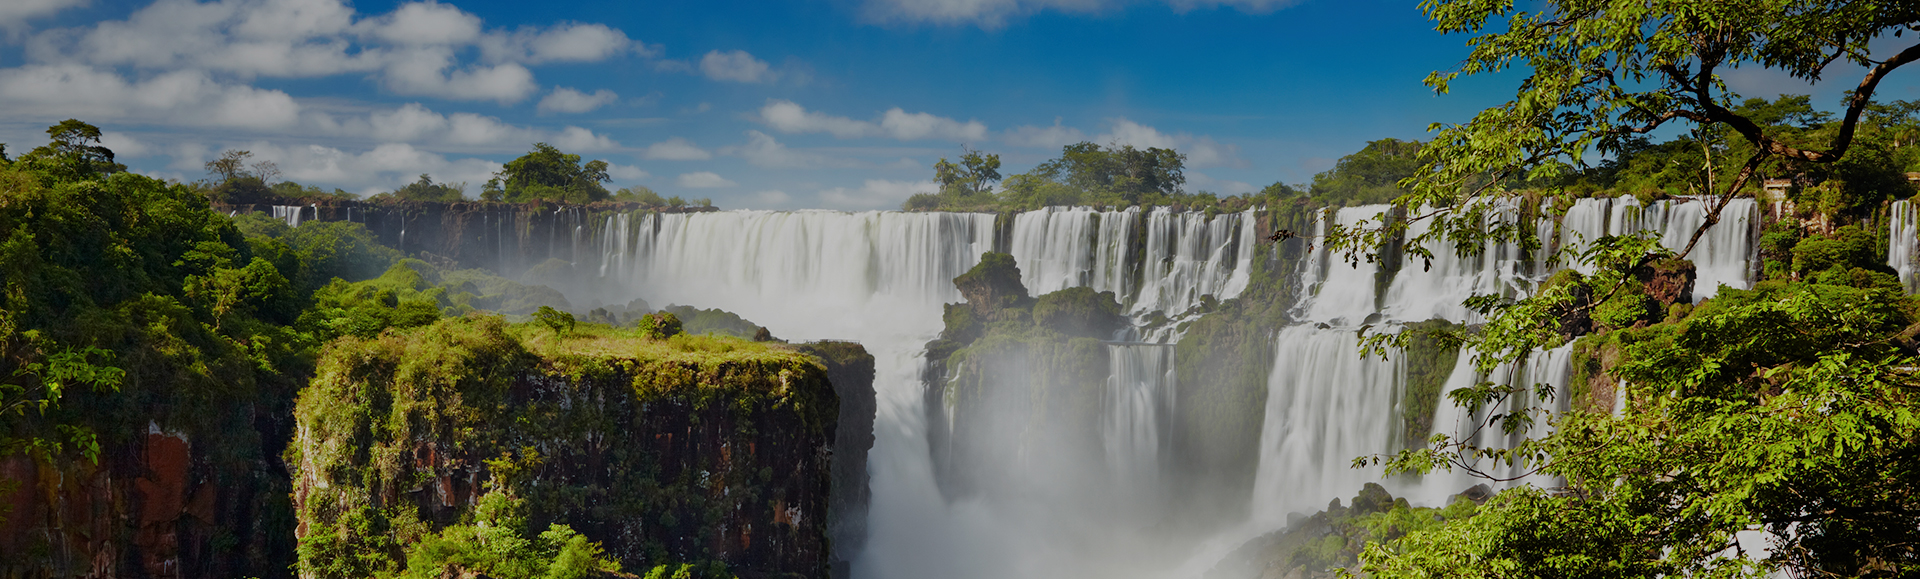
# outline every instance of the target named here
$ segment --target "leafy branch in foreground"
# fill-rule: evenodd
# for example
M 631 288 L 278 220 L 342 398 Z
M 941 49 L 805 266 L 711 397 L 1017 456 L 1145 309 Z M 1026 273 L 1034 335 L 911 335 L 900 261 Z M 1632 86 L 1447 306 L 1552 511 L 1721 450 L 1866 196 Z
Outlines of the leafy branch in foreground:
M 1428 0 L 1421 7 L 1442 32 L 1473 34 L 1470 57 L 1456 70 L 1429 76 L 1427 84 L 1443 94 L 1457 77 L 1520 68 L 1529 72 L 1514 99 L 1458 125 L 1435 125 L 1436 139 L 1421 149 L 1422 168 L 1403 183 L 1396 214 L 1337 231 L 1329 243 L 1351 256 L 1408 233 L 1411 221 L 1431 220 L 1405 244 L 1417 259 L 1428 245 L 1472 253 L 1492 239 L 1538 245 L 1517 221 L 1489 218 L 1489 209 L 1515 203 L 1513 189 L 1546 185 L 1541 206 L 1565 206 L 1571 196 L 1553 183 L 1586 168 L 1590 153 L 1620 154 L 1653 130 L 1685 124 L 1703 149 L 1698 182 L 1686 184 L 1710 205 L 1704 222 L 1676 254 L 1645 237 L 1604 238 L 1583 256 L 1594 273 L 1557 278 L 1518 300 L 1487 295 L 1469 302 L 1487 321 L 1477 332 L 1460 334 L 1482 375 L 1585 333 L 1573 320 L 1611 329 L 1579 339 L 1575 351 L 1600 352 L 1566 394 L 1542 391 L 1533 385 L 1485 382 L 1447 395 L 1482 419 L 1462 440 L 1436 435 L 1428 448 L 1356 460 L 1404 473 L 1463 467 L 1491 477 L 1482 460 L 1515 465 L 1565 484 L 1552 492 L 1525 486 L 1502 491 L 1474 517 L 1367 547 L 1360 570 L 1375 577 L 1477 577 L 1762 576 L 1788 568 L 1800 576 L 1909 576 L 1920 572 L 1920 495 L 1910 482 L 1920 475 L 1920 379 L 1915 376 L 1919 305 L 1871 260 L 1850 258 L 1821 271 L 1802 271 L 1798 245 L 1793 269 L 1750 290 L 1724 289 L 1704 304 L 1650 307 L 1640 285 L 1648 270 L 1689 254 L 1733 198 L 1749 194 L 1761 173 L 1847 163 L 1865 117 L 1879 113 L 1871 98 L 1888 74 L 1920 57 L 1920 44 L 1875 56 L 1868 41 L 1919 29 L 1920 4 L 1765 0 L 1549 1 L 1532 13 L 1505 1 Z M 1733 68 L 1771 69 L 1811 83 L 1855 64 L 1864 70 L 1838 119 L 1819 130 L 1784 130 L 1728 90 L 1720 75 Z M 1586 396 L 1571 412 L 1504 411 L 1522 393 Z M 1479 431 L 1525 432 L 1544 415 L 1553 432 L 1501 449 L 1473 447 Z M 1382 349 L 1404 338 L 1374 336 L 1367 347 Z M 1623 403 L 1617 416 L 1594 397 Z

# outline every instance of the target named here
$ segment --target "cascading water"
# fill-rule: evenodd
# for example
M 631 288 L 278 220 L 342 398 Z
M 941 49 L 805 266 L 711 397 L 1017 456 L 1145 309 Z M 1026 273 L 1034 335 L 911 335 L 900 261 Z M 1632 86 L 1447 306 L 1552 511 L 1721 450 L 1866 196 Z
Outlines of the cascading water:
M 1916 293 L 1920 289 L 1920 244 L 1920 214 L 1908 199 L 1893 202 L 1889 212 L 1888 265 L 1897 271 L 1900 280 L 1908 293 Z
M 1083 286 L 1114 293 L 1148 344 L 1107 343 L 1109 374 L 1098 407 L 1097 463 L 1113 479 L 1064 504 L 1058 494 L 990 496 L 947 503 L 936 481 L 929 454 L 920 347 L 941 331 L 941 304 L 961 301 L 952 281 L 995 246 L 994 216 L 975 214 L 798 211 L 612 215 L 587 224 L 582 216 L 553 228 L 558 247 L 574 246 L 576 269 L 600 278 L 598 301 L 618 304 L 634 298 L 731 310 L 789 339 L 855 339 L 877 356 L 877 440 L 870 459 L 873 496 L 868 546 L 853 568 L 860 577 L 1090 576 L 1154 576 L 1169 562 L 1143 553 L 1166 537 L 1151 531 L 1156 510 L 1102 506 L 1101 501 L 1148 500 L 1176 466 L 1177 393 L 1210 385 L 1175 383 L 1173 343 L 1181 339 L 1178 321 L 1195 318 L 1204 296 L 1230 300 L 1247 289 L 1259 245 L 1253 211 L 1208 216 L 1167 210 L 1052 208 L 1013 216 L 1007 242 L 1031 295 Z M 1458 302 L 1472 294 L 1522 295 L 1566 262 L 1548 262 L 1547 251 L 1525 256 L 1514 243 L 1487 243 L 1478 256 L 1456 257 L 1448 244 L 1435 244 L 1433 264 L 1405 263 L 1390 277 L 1365 259 L 1356 266 L 1322 246 L 1307 252 L 1292 284 L 1304 291 L 1292 314 L 1297 324 L 1277 330 L 1253 477 L 1251 529 L 1269 530 L 1293 511 L 1311 511 L 1380 477 L 1379 471 L 1348 468 L 1355 457 L 1396 451 L 1402 443 L 1406 364 L 1400 351 L 1363 359 L 1356 351 L 1362 324 L 1382 325 L 1375 332 L 1434 317 L 1461 323 L 1476 321 Z M 1576 252 L 1601 235 L 1649 230 L 1682 247 L 1705 215 L 1698 201 L 1639 202 L 1625 198 L 1578 200 L 1560 220 L 1535 223 L 1546 248 Z M 1751 270 L 1753 202 L 1736 199 L 1691 256 L 1700 267 L 1703 297 L 1720 284 L 1746 288 Z M 1556 385 L 1552 409 L 1564 411 L 1568 348 L 1529 356 L 1511 380 Z M 1430 475 L 1418 483 L 1390 482 L 1412 499 L 1435 503 L 1477 481 Z M 1333 210 L 1316 222 L 1320 234 L 1332 223 L 1350 226 L 1388 211 L 1385 205 Z M 1053 466 L 1024 454 L 1015 471 L 992 475 L 1045 480 Z M 1473 423 L 1443 398 L 1435 415 L 1436 431 Z M 1480 381 L 1463 359 L 1445 390 Z M 1489 220 L 1519 219 L 1516 206 L 1489 206 Z M 1036 433 L 997 433 L 1026 445 Z M 1175 322 L 1145 326 L 1157 311 Z M 1512 443 L 1505 434 L 1485 444 Z
M 302 216 L 307 207 L 299 206 L 273 205 L 271 209 L 273 217 L 286 222 L 289 227 L 298 227 L 302 221 Z
M 1298 325 L 1279 331 L 1274 366 L 1269 377 L 1264 426 L 1260 436 L 1260 460 L 1255 479 L 1253 501 L 1254 521 L 1284 521 L 1286 513 L 1319 510 L 1332 497 L 1349 495 L 1364 484 L 1381 479 L 1379 469 L 1363 470 L 1348 467 L 1354 457 L 1391 451 L 1405 371 L 1401 356 L 1360 358 L 1357 354 L 1358 335 L 1355 331 Z
M 1105 404 L 1105 419 L 1102 424 L 1103 441 L 1108 463 L 1117 477 L 1150 493 L 1159 483 L 1163 454 L 1167 451 L 1175 401 L 1173 347 L 1147 344 L 1109 344 L 1110 368 Z

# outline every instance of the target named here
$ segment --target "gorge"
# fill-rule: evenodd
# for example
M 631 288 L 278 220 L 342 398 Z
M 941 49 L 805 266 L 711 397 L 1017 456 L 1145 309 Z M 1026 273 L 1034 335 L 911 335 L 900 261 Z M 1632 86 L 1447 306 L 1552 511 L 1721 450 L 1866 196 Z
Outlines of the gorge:
M 1393 212 L 1383 205 L 1323 210 L 1280 206 L 1219 214 L 1153 209 L 1052 208 L 1015 214 L 772 212 L 639 213 L 476 205 L 393 210 L 314 207 L 274 209 L 290 218 L 355 219 L 395 245 L 563 288 L 576 309 L 643 300 L 727 309 L 792 340 L 858 340 L 874 355 L 877 402 L 871 470 L 872 501 L 864 549 L 853 557 L 852 576 L 1197 576 L 1238 544 L 1375 481 L 1417 505 L 1439 506 L 1480 481 L 1459 473 L 1382 479 L 1379 469 L 1350 469 L 1351 460 L 1421 444 L 1429 432 L 1461 433 L 1486 416 L 1463 416 L 1440 393 L 1479 381 L 1556 386 L 1550 408 L 1617 405 L 1613 392 L 1573 385 L 1572 345 L 1540 353 L 1489 378 L 1476 375 L 1465 351 L 1430 348 L 1363 358 L 1357 346 L 1362 333 L 1437 320 L 1456 325 L 1479 322 L 1460 302 L 1474 294 L 1525 295 L 1568 266 L 1569 256 L 1598 236 L 1651 230 L 1669 249 L 1680 250 L 1705 216 L 1700 199 L 1579 198 L 1558 216 L 1520 205 L 1493 208 L 1489 218 L 1528 221 L 1543 245 L 1530 251 L 1515 243 L 1489 243 L 1469 257 L 1435 245 L 1432 264 L 1409 263 L 1390 241 L 1378 262 L 1352 262 L 1305 237 L 1276 244 L 1260 241 L 1272 229 L 1319 230 Z M 1026 300 L 1080 287 L 1107 293 L 1125 323 L 1076 337 L 1004 337 L 1014 349 L 938 341 L 955 330 L 951 304 L 974 301 L 953 283 L 992 251 L 1010 256 Z M 1721 284 L 1743 290 L 1755 279 L 1761 205 L 1737 198 L 1695 251 L 1691 303 L 1711 297 Z M 978 334 L 1006 321 L 986 319 Z

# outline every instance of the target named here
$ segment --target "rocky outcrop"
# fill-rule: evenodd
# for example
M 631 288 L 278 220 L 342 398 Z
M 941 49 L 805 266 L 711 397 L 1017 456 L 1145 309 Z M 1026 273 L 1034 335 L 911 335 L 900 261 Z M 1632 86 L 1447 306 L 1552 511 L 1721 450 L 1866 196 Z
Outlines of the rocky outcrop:
M 928 367 L 924 380 L 929 447 L 938 485 L 948 498 L 968 497 L 1018 483 L 996 473 L 1040 463 L 1055 469 L 1100 464 L 1084 458 L 1100 454 L 1099 422 L 1111 359 L 1105 341 L 1126 324 L 1113 293 L 1076 288 L 1028 298 L 1012 255 L 987 252 L 972 270 L 954 279 L 966 303 L 946 305 L 946 330 L 927 346 Z M 1070 473 L 1057 469 L 1056 478 L 1106 476 L 1105 472 Z
M 484 492 L 505 492 L 525 500 L 529 530 L 563 523 L 599 544 L 630 573 L 668 564 L 721 562 L 737 577 L 828 577 L 848 559 L 834 540 L 864 530 L 841 519 L 865 512 L 864 457 L 872 439 L 872 360 L 857 344 L 786 345 L 717 337 L 681 336 L 666 340 L 623 334 L 560 336 L 542 329 L 519 336 L 496 318 L 464 318 L 370 340 L 344 339 L 330 347 L 296 411 L 299 430 L 291 456 L 298 467 L 294 491 L 302 550 L 299 573 L 305 577 L 345 577 L 396 569 L 406 548 L 424 533 L 463 520 Z
M 292 560 L 291 520 L 286 505 L 286 480 L 266 459 L 244 460 L 254 440 L 232 440 L 227 447 L 198 443 L 185 433 L 166 431 L 155 425 L 146 433 L 104 449 L 99 462 L 76 460 L 56 464 L 17 454 L 0 461 L 0 485 L 7 486 L 0 518 L 0 577 L 127 577 L 172 578 L 226 576 L 286 577 L 286 563 Z
M 553 258 L 577 267 L 598 267 L 602 245 L 592 238 L 607 219 L 618 214 L 649 211 L 688 212 L 714 211 L 714 208 L 647 208 L 635 203 L 601 203 L 581 205 L 547 203 L 424 202 L 373 202 L 337 200 L 312 204 L 279 206 L 281 212 L 291 212 L 298 221 L 345 221 L 363 224 L 385 245 L 444 267 L 491 269 L 505 277 L 516 278 Z M 274 214 L 275 205 L 218 205 L 213 208 L 221 213 L 253 213 Z M 631 219 L 630 223 L 637 228 L 641 220 Z
M 1692 304 L 1694 284 L 1697 277 L 1697 268 L 1693 262 L 1676 258 L 1655 261 L 1635 271 L 1635 276 L 1643 285 L 1647 294 L 1661 304 L 1662 308 L 1678 304 Z
M 1369 541 L 1390 541 L 1411 532 L 1430 529 L 1447 520 L 1469 518 L 1486 499 L 1486 486 L 1478 486 L 1452 498 L 1450 506 L 1440 509 L 1411 507 L 1404 498 L 1395 498 L 1377 483 L 1368 483 L 1344 507 L 1339 499 L 1334 499 L 1325 510 L 1311 514 L 1292 513 L 1286 527 L 1255 538 L 1231 552 L 1204 575 L 1205 579 L 1327 579 L 1343 576 L 1343 572 L 1357 572 L 1358 557 Z

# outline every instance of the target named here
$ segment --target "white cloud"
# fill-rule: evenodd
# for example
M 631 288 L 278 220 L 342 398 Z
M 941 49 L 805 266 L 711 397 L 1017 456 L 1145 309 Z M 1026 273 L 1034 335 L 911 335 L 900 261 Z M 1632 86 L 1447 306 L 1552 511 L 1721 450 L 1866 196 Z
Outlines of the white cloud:
M 908 113 L 897 107 L 884 112 L 879 122 L 863 121 L 806 110 L 798 104 L 786 100 L 770 99 L 760 112 L 759 121 L 779 131 L 790 133 L 825 132 L 840 138 L 889 137 L 900 140 L 938 139 L 958 141 L 983 141 L 988 133 L 986 125 L 974 120 L 963 122 L 926 113 Z
M 462 45 L 478 40 L 482 32 L 482 20 L 453 6 L 440 4 L 432 0 L 405 4 L 394 11 L 369 23 L 362 23 L 367 33 L 389 43 L 405 45 Z
M 30 65 L 0 71 L 0 118 L 41 120 L 50 117 L 86 118 L 93 122 L 120 120 L 162 121 L 177 124 L 268 130 L 291 127 L 299 120 L 301 107 L 285 92 L 217 82 L 201 71 L 179 71 L 160 74 L 133 83 L 113 72 L 70 64 L 62 65 Z
M 1209 191 L 1221 195 L 1239 195 L 1258 191 L 1259 188 L 1244 182 L 1214 178 L 1204 173 L 1196 171 L 1188 171 L 1184 174 L 1187 179 L 1186 189 L 1193 192 L 1202 191 Z
M 744 159 L 754 166 L 766 168 L 794 168 L 847 167 L 857 165 L 850 160 L 838 159 L 814 153 L 789 149 L 771 136 L 756 130 L 750 130 L 746 132 L 748 140 L 745 144 L 726 147 L 721 150 L 722 154 L 735 155 Z
M 546 28 L 524 27 L 512 32 L 486 29 L 478 16 L 432 0 L 406 3 L 386 14 L 359 18 L 346 0 L 158 0 L 121 21 L 102 21 L 89 27 L 53 30 L 34 35 L 26 44 L 28 61 L 40 63 L 73 63 L 167 71 L 190 69 L 249 78 L 256 76 L 307 78 L 364 72 L 395 93 L 461 100 L 488 100 L 509 104 L 522 101 L 539 89 L 527 66 L 553 62 L 597 61 L 632 52 L 652 54 L 644 44 L 632 41 L 622 32 L 602 24 L 566 23 Z M 478 47 L 482 62 L 467 62 L 470 47 Z
M 1245 166 L 1248 162 L 1238 156 L 1238 147 L 1230 144 L 1221 144 L 1209 137 L 1196 137 L 1187 133 L 1169 134 L 1163 133 L 1152 127 L 1139 124 L 1125 118 L 1110 119 L 1111 126 L 1110 131 L 1095 138 L 1095 143 L 1106 144 L 1131 145 L 1137 148 L 1163 148 L 1176 149 L 1187 156 L 1187 165 L 1192 167 Z
M 707 53 L 701 60 L 699 66 L 701 72 L 710 79 L 748 83 L 764 82 L 774 80 L 767 62 L 759 60 L 744 50 L 736 50 L 725 52 L 714 50 Z
M 618 143 L 603 135 L 596 134 L 589 130 L 575 126 L 570 126 L 548 139 L 552 145 L 565 151 L 602 151 L 617 148 Z
M 0 29 L 10 33 L 17 33 L 26 29 L 26 20 L 54 14 L 62 10 L 87 4 L 87 0 L 10 0 L 0 4 Z
M 466 183 L 468 196 L 477 195 L 479 185 L 500 169 L 499 163 L 474 158 L 452 159 L 405 144 L 390 143 L 357 153 L 315 144 L 288 145 L 260 141 L 219 147 L 218 151 L 230 148 L 249 150 L 256 159 L 274 162 L 288 181 L 368 191 L 391 190 L 415 180 L 421 174 L 427 174 L 439 182 Z M 199 144 L 186 144 L 175 155 L 175 166 L 190 165 L 196 171 L 212 149 Z
M 655 143 L 642 152 L 642 157 L 651 160 L 669 160 L 680 161 L 707 160 L 713 157 L 712 153 L 681 137 L 673 137 L 667 140 Z
M 618 97 L 612 90 L 602 89 L 590 94 L 568 87 L 556 87 L 538 103 L 537 110 L 542 114 L 561 113 L 585 113 L 616 101 Z
M 616 180 L 624 182 L 630 182 L 642 180 L 650 176 L 649 173 L 635 166 L 629 165 L 613 164 L 609 164 L 607 173 L 611 177 Z
M 569 23 L 542 30 L 526 27 L 511 33 L 491 33 L 479 41 L 483 54 L 491 61 L 536 64 L 548 62 L 589 62 L 602 60 L 623 52 L 634 51 L 644 57 L 650 54 L 649 47 L 631 40 L 621 31 L 602 24 Z
M 142 157 L 151 153 L 151 147 L 142 141 L 130 135 L 123 133 L 111 131 L 102 131 L 100 145 L 113 151 L 116 159 L 124 159 Z
M 492 100 L 504 105 L 520 102 L 538 90 L 530 70 L 516 62 L 490 66 L 480 65 L 457 67 L 451 49 L 435 48 L 409 51 L 395 58 L 382 72 L 385 87 L 398 94 L 433 96 L 454 100 Z
M 1090 14 L 1118 8 L 1134 2 L 1123 0 L 866 0 L 866 19 L 882 23 L 954 25 L 974 25 L 988 30 L 1005 26 L 1008 20 L 1047 10 L 1069 13 Z M 1294 4 L 1299 0 L 1163 0 L 1178 12 L 1217 7 L 1230 7 L 1251 13 L 1265 13 Z
M 829 207 L 844 209 L 896 209 L 911 195 L 922 193 L 938 193 L 938 185 L 931 181 L 897 181 L 874 179 L 869 179 L 858 189 L 840 187 L 823 190 L 818 194 L 821 201 Z
M 732 181 L 728 180 L 712 172 L 696 172 L 679 175 L 677 182 L 680 186 L 691 188 L 713 188 L 730 187 L 737 184 Z
M 1003 133 L 1001 140 L 1013 146 L 1047 148 L 1059 148 L 1067 145 L 1087 141 L 1086 136 L 1077 128 L 1061 126 L 1061 119 L 1057 117 L 1051 127 L 1020 126 Z

